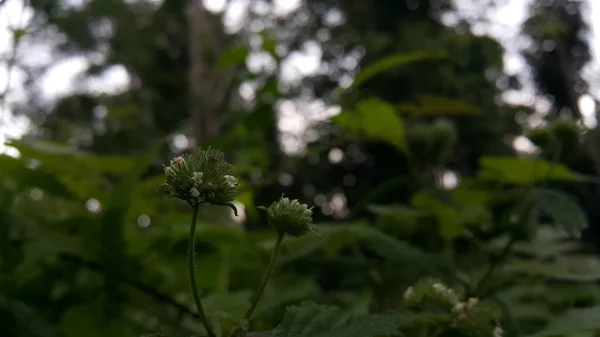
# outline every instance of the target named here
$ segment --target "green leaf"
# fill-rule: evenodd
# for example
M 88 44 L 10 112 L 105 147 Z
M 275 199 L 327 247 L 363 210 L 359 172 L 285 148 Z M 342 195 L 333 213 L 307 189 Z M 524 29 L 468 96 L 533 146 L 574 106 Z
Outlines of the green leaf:
M 403 119 L 398 115 L 393 106 L 386 102 L 375 98 L 370 98 L 359 102 L 355 111 L 347 111 L 335 117 L 334 121 L 350 131 L 361 133 L 370 138 L 376 140 L 384 141 L 395 146 L 400 149 L 405 149 L 405 128 Z
M 406 242 L 397 239 L 372 227 L 364 226 L 355 226 L 350 229 L 352 234 L 354 235 L 374 253 L 390 261 L 403 266 L 410 266 L 410 272 L 419 275 L 429 274 L 434 273 L 439 275 L 444 274 L 450 275 L 452 272 L 450 267 L 435 255 L 426 253 Z M 408 268 L 402 272 L 409 272 Z
M 244 63 L 249 53 L 248 47 L 241 45 L 235 45 L 230 48 L 223 53 L 217 65 L 217 69 L 221 69 L 229 67 L 234 67 Z
M 251 336 L 294 337 L 302 336 L 307 337 L 367 337 L 397 334 L 401 328 L 415 324 L 444 319 L 438 315 L 422 314 L 392 314 L 366 315 L 358 317 L 352 317 L 341 309 L 333 306 L 320 305 L 307 301 L 297 306 L 292 306 L 287 309 L 281 323 L 274 330 L 267 332 L 252 333 Z
M 98 240 L 96 249 L 101 263 L 106 271 L 104 275 L 106 279 L 106 291 L 109 296 L 114 297 L 120 296 L 121 289 L 119 288 L 118 279 L 120 274 L 127 274 L 130 261 L 127 250 L 128 244 L 126 240 L 125 231 L 128 211 L 131 204 L 134 193 L 135 187 L 140 181 L 152 161 L 157 155 L 163 143 L 162 140 L 154 143 L 150 151 L 143 155 L 135 159 L 136 164 L 124 175 L 120 181 L 111 192 L 111 195 L 101 216 Z
M 61 317 L 60 322 L 60 326 L 65 337 L 79 337 L 83 336 L 90 337 L 121 336 L 135 336 L 133 329 L 122 322 L 115 319 L 108 321 L 101 308 L 98 304 L 91 304 L 87 305 L 78 305 L 70 307 Z
M 421 95 L 417 97 L 418 103 L 416 104 L 402 104 L 398 106 L 398 110 L 403 114 L 426 117 L 435 116 L 474 116 L 481 115 L 482 111 L 478 108 L 467 103 L 461 100 L 446 97 L 429 95 Z
M 557 319 L 545 329 L 537 333 L 529 336 L 531 337 L 554 336 L 570 336 L 579 333 L 595 331 L 600 331 L 600 306 L 596 307 L 581 309 L 571 309 Z
M 240 291 L 242 292 L 224 293 L 214 293 L 209 295 L 202 300 L 207 312 L 223 312 L 239 320 L 243 317 L 246 310 L 250 304 L 250 300 L 252 293 L 248 291 Z
M 584 246 L 580 241 L 568 240 L 568 236 L 565 232 L 554 226 L 540 226 L 536 231 L 534 238 L 528 242 L 518 242 L 513 247 L 513 251 L 524 255 L 528 255 L 541 260 L 561 256 L 568 255 L 582 250 Z M 500 242 L 496 241 L 494 249 L 501 249 L 506 243 L 505 239 Z
M 418 209 L 429 211 L 434 215 L 438 222 L 440 227 L 440 234 L 446 239 L 450 240 L 458 236 L 462 233 L 464 228 L 462 219 L 463 213 L 461 209 L 450 205 L 446 203 L 427 192 L 421 192 L 413 196 L 411 203 Z
M 135 164 L 135 160 L 129 157 L 111 156 L 96 156 L 77 149 L 53 142 L 28 138 L 16 140 L 12 140 L 5 145 L 16 148 L 20 153 L 22 157 L 39 160 L 45 167 L 56 170 L 66 172 L 77 172 L 81 173 L 100 172 L 113 173 L 120 174 L 128 172 Z
M 475 225 L 483 230 L 491 221 L 491 215 L 485 206 L 489 198 L 489 193 L 479 190 L 464 188 L 460 188 L 450 193 L 432 188 L 428 188 L 412 196 L 411 204 L 418 209 L 432 214 L 436 219 L 438 223 L 441 236 L 450 241 L 463 233 L 465 227 Z
M 345 129 L 349 131 L 358 132 L 361 130 L 361 119 L 356 116 L 352 111 L 342 111 L 341 113 L 333 117 L 332 120 L 337 124 L 341 126 Z
M 560 225 L 569 236 L 574 237 L 580 237 L 582 230 L 588 227 L 587 217 L 584 212 L 574 200 L 568 195 L 556 190 L 539 188 L 534 190 L 532 194 L 540 207 L 553 218 L 556 223 Z
M 281 256 L 278 260 L 283 264 L 299 258 L 307 256 L 319 250 L 325 251 L 347 247 L 358 243 L 364 246 L 368 250 L 400 267 L 408 267 L 402 271 L 418 277 L 433 273 L 451 276 L 453 274 L 450 266 L 434 255 L 424 252 L 405 241 L 400 240 L 373 227 L 360 223 L 326 225 L 322 224 L 317 226 L 322 238 L 308 235 L 302 237 L 285 239 L 282 245 Z M 260 244 L 263 249 L 270 252 L 276 239 L 269 239 Z
M 55 325 L 48 322 L 41 316 L 39 311 L 32 308 L 27 305 L 20 300 L 8 298 L 0 293 L 0 314 L 2 317 L 2 330 L 3 334 L 12 335 L 22 337 L 51 337 L 58 336 Z
M 485 156 L 480 159 L 480 169 L 477 175 L 479 179 L 497 181 L 509 184 L 515 184 L 528 185 L 537 182 L 548 180 L 571 181 L 576 181 L 577 177 L 565 166 L 536 158 L 504 157 Z
M 51 172 L 47 172 L 39 168 L 35 169 L 26 167 L 24 161 L 5 155 L 0 155 L 0 173 L 5 176 L 10 176 L 11 180 L 19 183 L 23 187 L 37 187 L 50 194 L 68 199 L 74 198 L 75 196 L 67 186 L 61 182 L 57 175 Z
M 307 298 L 317 290 L 317 284 L 315 281 L 314 277 L 300 276 L 293 274 L 276 277 L 270 282 L 265 291 L 263 299 L 260 301 L 256 311 L 254 317 L 258 317 L 263 314 L 282 307 L 287 304 L 292 304 Z
M 447 55 L 442 52 L 435 52 L 425 51 L 423 52 L 401 53 L 394 54 L 375 62 L 363 69 L 361 71 L 355 78 L 351 87 L 351 89 L 355 89 L 380 74 L 421 61 L 441 59 L 445 58 Z
M 402 149 L 404 148 L 404 141 L 405 133 L 403 119 L 398 115 L 393 106 L 386 102 L 373 98 L 362 101 L 358 105 L 358 111 L 362 118 L 362 127 L 366 135 L 375 139 L 380 139 L 388 142 Z
M 600 262 L 597 258 L 588 256 L 572 256 L 559 258 L 554 262 L 545 263 L 532 260 L 521 260 L 508 262 L 503 269 L 505 273 L 513 273 L 517 275 L 523 275 L 542 276 L 546 279 L 573 282 L 596 282 L 600 280 Z

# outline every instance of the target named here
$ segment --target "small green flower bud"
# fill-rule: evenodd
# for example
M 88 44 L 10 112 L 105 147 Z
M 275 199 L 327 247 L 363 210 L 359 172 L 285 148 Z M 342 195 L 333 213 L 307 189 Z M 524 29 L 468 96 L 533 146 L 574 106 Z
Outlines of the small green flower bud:
M 287 234 L 296 237 L 302 236 L 309 232 L 317 233 L 314 225 L 312 221 L 312 207 L 310 208 L 305 204 L 301 204 L 297 199 L 291 200 L 285 197 L 281 197 L 278 201 L 272 203 L 268 208 L 261 206 L 258 208 L 266 211 L 269 223 L 269 225 L 281 234 Z
M 232 203 L 236 196 L 237 179 L 231 175 L 232 165 L 225 161 L 223 152 L 210 148 L 206 149 L 208 150 L 196 149 L 192 153 L 177 157 L 172 159 L 169 166 L 165 168 L 166 181 L 163 185 L 169 196 L 176 197 L 194 205 L 201 203 L 206 203 L 222 205 L 226 205 L 232 208 L 237 213 Z
M 552 133 L 563 146 L 563 150 L 567 150 L 571 147 L 578 144 L 582 131 L 575 121 L 571 119 L 565 118 L 560 118 L 553 121 L 549 126 L 549 128 Z
M 496 322 L 497 312 L 486 303 L 481 303 L 478 298 L 471 297 L 465 301 L 461 301 L 455 290 L 450 288 L 439 280 L 428 278 L 419 281 L 415 284 L 407 289 L 404 294 L 404 302 L 407 307 L 411 309 L 430 311 L 446 311 L 452 319 L 449 323 L 444 323 L 444 336 L 500 337 L 502 337 L 503 331 L 499 325 L 489 323 Z
M 450 121 L 445 119 L 436 119 L 430 126 L 429 136 L 431 137 L 430 142 L 430 146 L 428 150 L 428 155 L 430 159 L 436 161 L 440 159 L 445 159 L 453 150 L 457 142 L 458 137 L 455 124 Z
M 421 122 L 417 122 L 410 125 L 407 129 L 406 137 L 410 150 L 414 153 L 419 155 L 428 151 L 431 142 L 429 134 L 430 134 L 430 129 L 428 124 Z
M 169 177 L 173 177 L 175 174 L 175 170 L 171 167 L 170 166 L 165 168 L 165 175 Z

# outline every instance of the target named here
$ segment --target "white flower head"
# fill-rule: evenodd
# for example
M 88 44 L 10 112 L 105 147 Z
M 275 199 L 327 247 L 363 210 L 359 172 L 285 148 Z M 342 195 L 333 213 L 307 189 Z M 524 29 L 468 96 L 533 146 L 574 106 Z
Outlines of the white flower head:
M 504 331 L 500 326 L 496 326 L 493 331 L 493 337 L 502 337 L 504 335 Z
M 192 197 L 195 198 L 199 197 L 200 196 L 200 192 L 194 187 L 195 188 L 191 188 L 189 192 Z
M 479 299 L 475 297 L 472 297 L 467 300 L 467 304 L 466 304 L 468 308 L 470 308 L 474 306 L 478 303 Z
M 231 175 L 225 175 L 224 177 L 226 182 L 230 188 L 235 188 L 238 184 L 238 179 Z
M 458 297 L 454 291 L 453 289 L 447 289 L 445 293 L 444 293 L 447 298 L 453 303 L 458 303 L 459 301 Z
M 451 311 L 456 312 L 464 310 L 467 305 L 463 302 L 458 302 Z
M 432 286 L 435 291 L 439 293 L 444 293 L 447 289 L 443 284 L 439 283 L 434 283 Z

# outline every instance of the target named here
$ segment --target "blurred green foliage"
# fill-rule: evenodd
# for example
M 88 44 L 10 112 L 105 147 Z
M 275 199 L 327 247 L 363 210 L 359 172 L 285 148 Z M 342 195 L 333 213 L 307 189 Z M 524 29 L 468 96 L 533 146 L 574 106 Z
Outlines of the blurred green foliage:
M 594 158 L 575 123 L 580 117 L 575 111 L 565 122 L 556 118 L 561 108 L 575 109 L 572 80 L 553 71 L 566 64 L 578 72 L 589 54 L 577 37 L 584 28 L 579 5 L 558 1 L 532 9 L 524 30 L 539 48 L 528 57 L 539 90 L 554 97 L 555 109 L 545 117 L 553 122 L 526 135 L 543 150 L 537 155 L 516 154 L 509 141 L 524 132 L 516 117 L 534 114 L 530 107 L 505 104 L 497 100 L 504 90 L 496 84 L 515 80 L 503 72 L 502 47 L 495 39 L 473 35 L 466 20 L 453 27 L 442 24 L 439 18 L 453 7 L 444 1 L 313 1 L 281 18 L 249 11 L 248 21 L 263 19 L 262 30 L 243 29 L 220 39 L 222 51 L 205 65 L 221 74 L 232 74 L 219 114 L 220 136 L 204 142 L 225 152 L 240 183 L 236 202 L 245 216 L 237 218 L 215 206 L 201 206 L 197 238 L 197 277 L 204 305 L 224 337 L 240 321 L 263 274 L 276 238 L 255 206 L 267 205 L 284 194 L 316 206 L 314 218 L 320 235 L 284 239 L 276 272 L 250 323 L 253 336 L 378 336 L 383 335 L 464 336 L 488 333 L 491 325 L 441 331 L 429 327 L 450 323 L 436 310 L 407 311 L 403 297 L 408 287 L 431 276 L 496 309 L 506 336 L 593 336 L 600 328 L 600 259 L 589 242 L 597 244 L 598 198 Z M 188 287 L 186 259 L 190 212 L 185 204 L 167 200 L 160 192 L 163 164 L 183 149 L 173 146 L 173 136 L 192 138 L 189 122 L 194 116 L 188 85 L 190 34 L 183 1 L 142 2 L 92 0 L 77 8 L 60 1 L 29 1 L 36 14 L 30 28 L 18 31 L 19 39 L 37 39 L 54 30 L 64 35 L 55 52 L 72 56 L 106 49 L 106 59 L 91 65 L 84 77 L 96 75 L 117 64 L 126 68 L 136 84 L 118 94 L 76 92 L 48 105 L 35 97 L 13 110 L 29 117 L 37 124 L 27 137 L 6 144 L 18 150 L 19 157 L 0 155 L 0 335 L 8 337 L 52 337 L 138 336 L 154 332 L 172 336 L 203 335 Z M 276 111 L 281 102 L 307 98 L 338 106 L 342 112 L 310 126 L 315 135 L 303 153 L 293 156 L 282 151 Z M 318 34 L 328 34 L 318 42 L 329 72 L 318 72 L 290 85 L 277 76 L 286 56 L 307 46 Z M 263 51 L 272 57 L 275 70 L 250 71 L 245 64 L 251 54 Z M 555 41 L 569 57 L 563 58 L 540 47 L 545 40 Z M 95 27 L 111 21 L 112 37 L 104 37 Z M 328 16 L 340 12 L 342 24 L 326 24 Z M 251 86 L 252 99 L 243 99 L 237 89 Z M 341 66 L 343 59 L 355 60 L 356 67 Z M 342 85 L 345 75 L 354 78 L 351 86 Z M 43 69 L 28 69 L 35 75 Z

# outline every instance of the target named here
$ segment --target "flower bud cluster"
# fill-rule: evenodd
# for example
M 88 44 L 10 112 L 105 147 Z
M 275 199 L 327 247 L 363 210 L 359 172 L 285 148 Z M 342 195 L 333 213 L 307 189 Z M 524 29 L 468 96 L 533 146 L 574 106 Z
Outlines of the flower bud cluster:
M 231 203 L 235 199 L 238 180 L 231 173 L 232 165 L 225 161 L 223 153 L 208 147 L 208 150 L 197 149 L 190 154 L 174 158 L 164 170 L 166 178 L 166 182 L 163 186 L 167 195 L 181 199 L 195 205 L 200 203 L 225 204 Z
M 449 313 L 452 319 L 446 330 L 453 332 L 451 335 L 461 336 L 502 337 L 504 333 L 503 329 L 497 324 L 493 326 L 489 323 L 495 320 L 495 312 L 485 305 L 481 305 L 478 298 L 471 297 L 464 301 L 460 301 L 454 289 L 450 288 L 440 281 L 432 279 L 425 279 L 408 288 L 404 294 L 404 301 L 407 307 L 415 309 L 432 309 L 437 310 L 441 309 Z
M 451 310 L 460 302 L 454 289 L 448 287 L 440 281 L 432 279 L 425 279 L 408 288 L 404 294 L 404 300 L 406 305 L 410 307 L 433 306 L 440 307 L 444 309 Z
M 312 221 L 312 207 L 310 208 L 305 204 L 301 204 L 297 199 L 291 200 L 286 197 L 282 197 L 277 201 L 272 203 L 268 208 L 260 206 L 259 209 L 266 211 L 269 223 L 269 225 L 281 234 L 285 234 L 296 237 L 302 236 L 309 232 L 316 232 L 316 229 Z

